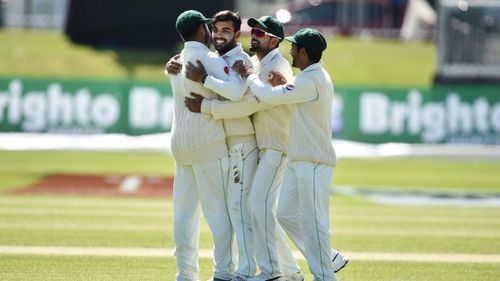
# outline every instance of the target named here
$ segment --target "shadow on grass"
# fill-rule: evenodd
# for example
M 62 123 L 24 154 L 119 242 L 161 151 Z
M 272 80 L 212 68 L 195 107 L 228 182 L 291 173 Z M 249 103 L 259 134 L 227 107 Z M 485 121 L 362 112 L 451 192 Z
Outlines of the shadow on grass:
M 172 46 L 163 50 L 159 49 L 130 48 L 119 48 L 97 47 L 93 47 L 97 51 L 105 51 L 114 53 L 116 62 L 126 70 L 128 79 L 132 79 L 137 77 L 138 68 L 153 67 L 157 68 L 161 71 L 163 71 L 163 67 L 170 58 L 180 51 L 176 46 Z
M 156 50 L 134 49 L 116 49 L 112 50 L 116 53 L 116 58 L 118 63 L 127 71 L 127 76 L 131 78 L 135 77 L 137 68 L 144 66 L 151 66 L 163 68 L 165 64 L 175 53 L 175 49 L 173 48 L 169 50 Z

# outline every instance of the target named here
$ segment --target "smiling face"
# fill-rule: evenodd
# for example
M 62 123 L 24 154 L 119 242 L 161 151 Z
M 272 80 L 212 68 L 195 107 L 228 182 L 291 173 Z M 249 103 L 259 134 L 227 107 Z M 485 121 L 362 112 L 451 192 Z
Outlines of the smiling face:
M 212 38 L 214 46 L 220 55 L 224 54 L 236 46 L 236 42 L 240 36 L 240 32 L 235 30 L 234 26 L 232 21 L 218 21 L 213 24 L 212 33 Z
M 279 39 L 276 38 L 267 33 L 264 28 L 258 25 L 254 27 L 252 33 L 251 31 L 250 51 L 262 54 L 266 54 L 273 49 L 276 48 L 277 44 L 279 43 Z

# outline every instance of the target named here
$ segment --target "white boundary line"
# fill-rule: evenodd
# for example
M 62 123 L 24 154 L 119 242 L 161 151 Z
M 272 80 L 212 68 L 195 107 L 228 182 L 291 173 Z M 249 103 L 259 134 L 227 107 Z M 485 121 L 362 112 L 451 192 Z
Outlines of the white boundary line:
M 122 134 L 73 135 L 69 134 L 41 133 L 12 133 L 0 132 L 0 149 L 7 150 L 69 150 L 92 151 L 130 151 L 137 150 L 170 153 L 170 133 L 162 133 L 137 136 L 129 136 Z M 348 157 L 377 157 L 400 156 L 452 156 L 471 157 L 490 158 L 494 159 L 500 157 L 500 152 L 495 145 L 465 144 L 421 144 L 391 143 L 375 144 L 363 143 L 345 140 L 334 139 L 332 143 L 337 152 L 337 157 L 341 158 Z
M 0 255 L 23 255 L 64 256 L 89 256 L 112 257 L 173 257 L 174 250 L 166 248 L 116 248 L 94 247 L 72 247 L 50 246 L 8 246 L 4 245 L 0 247 Z M 500 263 L 500 255 L 496 254 L 450 254 L 428 253 L 388 253 L 366 252 L 343 252 L 343 254 L 351 259 L 351 261 L 388 261 L 421 262 L 458 263 Z M 199 258 L 212 258 L 212 250 L 202 249 L 199 252 Z M 298 259 L 304 260 L 302 255 L 298 252 L 294 252 L 294 256 Z

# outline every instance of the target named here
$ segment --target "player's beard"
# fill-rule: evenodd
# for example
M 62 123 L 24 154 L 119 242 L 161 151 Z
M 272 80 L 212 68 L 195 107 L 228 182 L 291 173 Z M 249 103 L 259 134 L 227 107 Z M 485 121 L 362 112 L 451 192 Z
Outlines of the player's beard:
M 213 43 L 215 48 L 219 54 L 220 55 L 222 55 L 226 53 L 232 49 L 236 46 L 236 41 L 234 37 L 233 37 L 231 41 L 228 41 L 220 45 L 218 45 L 215 43 L 215 39 L 213 39 Z
M 258 40 L 252 38 L 250 44 L 250 49 L 248 49 L 252 52 L 256 52 L 261 51 L 262 47 L 261 49 L 261 42 Z

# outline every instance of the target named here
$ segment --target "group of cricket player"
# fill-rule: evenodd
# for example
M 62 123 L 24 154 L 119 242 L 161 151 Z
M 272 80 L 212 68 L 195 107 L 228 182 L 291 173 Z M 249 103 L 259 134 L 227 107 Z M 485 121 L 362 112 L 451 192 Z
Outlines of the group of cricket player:
M 273 16 L 252 17 L 246 22 L 251 29 L 250 51 L 254 54 L 251 58 L 238 43 L 242 21 L 237 13 L 227 10 L 218 12 L 210 19 L 197 11 L 189 10 L 180 14 L 176 21 L 176 28 L 184 44 L 182 52 L 170 59 L 165 68 L 170 78 L 174 100 L 174 118 L 171 135 L 171 150 L 176 162 L 176 171 L 173 191 L 175 252 L 178 281 L 199 281 L 199 212 L 202 211 L 213 238 L 213 281 L 303 281 L 304 277 L 287 241 L 287 236 L 305 258 L 315 280 L 336 281 L 335 274 L 347 264 L 348 259 L 331 247 L 329 217 L 330 189 L 336 158 L 331 140 L 332 134 L 331 113 L 333 94 L 333 85 L 330 76 L 322 66 L 321 57 L 327 46 L 324 36 L 315 29 L 305 28 L 288 37 L 284 33 L 283 25 Z M 284 39 L 291 43 L 292 65 L 280 54 L 279 45 Z M 294 77 L 291 67 L 299 68 L 300 72 Z M 212 43 L 215 51 L 209 50 Z

